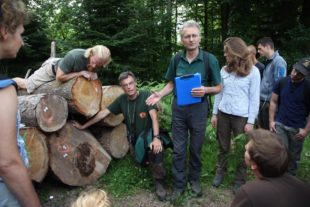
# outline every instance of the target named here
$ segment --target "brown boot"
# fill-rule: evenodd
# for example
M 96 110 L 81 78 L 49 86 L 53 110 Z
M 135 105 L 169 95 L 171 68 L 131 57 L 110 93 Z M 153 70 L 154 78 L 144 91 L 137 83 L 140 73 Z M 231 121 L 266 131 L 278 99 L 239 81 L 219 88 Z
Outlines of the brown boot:
M 163 180 L 156 180 L 154 181 L 155 187 L 155 192 L 157 196 L 160 201 L 164 201 L 166 198 L 166 191 L 163 184 Z

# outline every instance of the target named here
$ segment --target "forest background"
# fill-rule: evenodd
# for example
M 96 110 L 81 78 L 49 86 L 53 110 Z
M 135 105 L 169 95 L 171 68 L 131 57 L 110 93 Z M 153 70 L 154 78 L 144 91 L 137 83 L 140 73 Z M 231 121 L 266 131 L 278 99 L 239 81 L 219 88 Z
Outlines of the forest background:
M 107 0 L 103 1 L 93 0 L 25 0 L 31 13 L 30 23 L 25 26 L 24 40 L 26 45 L 20 50 L 17 60 L 2 63 L 0 69 L 11 76 L 25 76 L 27 68 L 32 68 L 32 72 L 38 68 L 50 55 L 50 41 L 57 41 L 56 57 L 62 57 L 65 53 L 74 48 L 87 48 L 97 44 L 103 44 L 111 49 L 113 61 L 106 70 L 101 70 L 99 76 L 104 85 L 115 84 L 119 73 L 131 69 L 141 81 L 162 81 L 172 55 L 183 48 L 179 43 L 179 37 L 178 30 L 184 21 L 191 19 L 198 21 L 202 28 L 202 38 L 201 47 L 216 55 L 222 67 L 224 63 L 222 42 L 229 36 L 238 36 L 244 39 L 247 44 L 256 44 L 257 40 L 264 36 L 272 37 L 276 47 L 288 63 L 288 70 L 300 58 L 310 55 L 310 1 L 304 0 L 191 0 Z
M 289 73 L 295 61 L 310 54 L 310 1 L 306 0 L 183 0 L 109 0 L 102 1 L 93 0 L 24 0 L 31 13 L 30 23 L 25 26 L 24 39 L 25 43 L 15 60 L 0 61 L 0 72 L 13 77 L 17 76 L 24 77 L 29 67 L 34 72 L 50 55 L 52 41 L 56 42 L 56 57 L 62 57 L 72 48 L 87 48 L 97 44 L 103 44 L 110 48 L 113 60 L 107 68 L 99 71 L 99 77 L 103 85 L 117 84 L 117 77 L 121 71 L 132 70 L 139 79 L 139 87 L 148 89 L 157 90 L 164 86 L 164 75 L 172 56 L 183 48 L 179 42 L 179 28 L 185 20 L 193 19 L 200 23 L 202 30 L 202 35 L 201 47 L 216 55 L 220 62 L 221 67 L 225 64 L 223 56 L 223 41 L 229 36 L 238 36 L 245 40 L 247 44 L 256 44 L 257 40 L 266 35 L 273 38 L 276 48 L 287 61 Z M 133 197 L 131 201 L 125 200 L 120 201 L 116 199 L 136 194 L 137 190 L 143 191 L 153 189 L 152 182 L 145 169 L 135 167 L 130 157 L 126 156 L 123 160 L 113 160 L 107 172 L 95 185 L 108 191 L 109 195 L 113 197 L 115 206 L 121 206 L 125 203 L 139 202 L 147 199 L 148 194 L 142 198 Z M 215 172 L 217 144 L 215 136 L 215 130 L 209 125 L 206 130 L 208 138 L 203 148 L 203 159 L 202 184 L 207 195 L 204 199 L 211 199 L 194 202 L 211 203 L 216 203 L 212 206 L 221 206 L 218 201 L 226 200 L 222 206 L 226 206 L 230 203 L 231 195 L 227 196 L 226 190 L 232 181 L 234 168 L 232 164 L 229 169 L 229 179 L 225 181 L 224 187 L 212 193 L 211 182 Z M 64 200 L 71 197 L 73 199 L 77 194 L 69 195 L 74 190 L 63 186 L 59 189 L 57 184 L 45 182 L 39 191 L 41 202 L 48 202 L 43 206 L 63 206 Z M 306 140 L 298 177 L 305 181 L 309 182 L 310 162 L 310 136 Z M 168 96 L 162 103 L 165 112 L 161 117 L 161 125 L 168 129 L 171 122 L 171 100 Z M 166 158 L 166 168 L 171 169 L 171 151 L 168 151 Z M 235 149 L 242 149 L 245 140 L 237 137 L 235 141 L 236 145 L 241 145 Z M 191 194 L 187 193 L 180 203 L 186 203 Z M 168 181 L 171 185 L 171 175 L 169 170 Z M 134 203 L 129 206 L 139 206 Z M 78 192 L 84 189 L 79 187 Z M 159 204 L 155 206 L 168 206 Z M 58 205 L 56 201 L 63 205 Z

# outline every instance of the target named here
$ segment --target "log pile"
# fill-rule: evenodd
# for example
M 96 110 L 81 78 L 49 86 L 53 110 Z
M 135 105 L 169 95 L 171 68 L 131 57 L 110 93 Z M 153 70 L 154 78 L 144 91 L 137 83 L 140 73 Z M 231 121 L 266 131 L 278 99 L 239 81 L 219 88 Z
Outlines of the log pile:
M 121 115 L 110 115 L 90 130 L 80 130 L 72 126 L 70 118 L 81 116 L 85 119 L 89 119 L 98 113 L 100 109 L 104 109 L 116 99 L 124 91 L 118 86 L 102 86 L 99 80 L 88 81 L 83 77 L 77 77 L 63 84 L 61 84 L 56 81 L 49 82 L 41 86 L 31 94 L 18 96 L 19 107 L 21 114 L 21 121 L 26 127 L 20 129 L 20 133 L 24 138 L 26 143 L 29 156 L 30 166 L 29 170 L 32 180 L 39 182 L 43 180 L 49 169 L 62 183 L 72 186 L 81 186 L 93 183 L 106 172 L 112 157 L 119 159 L 125 156 L 129 149 L 126 126 L 122 123 L 125 118 Z

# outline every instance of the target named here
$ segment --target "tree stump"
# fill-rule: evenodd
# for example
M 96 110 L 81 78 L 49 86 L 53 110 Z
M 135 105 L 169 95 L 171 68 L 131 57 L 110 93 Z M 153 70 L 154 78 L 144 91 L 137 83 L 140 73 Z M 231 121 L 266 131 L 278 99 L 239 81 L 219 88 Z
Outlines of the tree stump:
M 125 92 L 123 90 L 120 86 L 114 85 L 111 86 L 102 86 L 102 91 L 103 91 L 102 95 L 101 104 L 101 110 L 105 109 L 106 108 L 118 97 Z M 115 115 L 111 113 L 101 121 L 100 122 L 101 125 L 113 127 L 117 126 L 121 123 L 122 123 L 124 119 L 123 114 L 121 114 Z
M 30 167 L 30 175 L 31 179 L 37 182 L 41 182 L 47 174 L 49 166 L 48 163 L 49 159 L 48 152 L 46 137 L 46 135 L 45 135 L 37 129 L 33 127 L 27 127 L 25 128 L 21 128 L 19 131 L 21 136 L 24 137 L 29 157 Z
M 42 93 L 53 94 L 61 96 L 65 98 L 68 102 L 69 108 L 70 113 L 79 113 L 87 117 L 91 117 L 95 115 L 99 111 L 102 94 L 102 88 L 101 83 L 98 79 L 96 80 L 88 80 L 81 76 L 76 78 L 72 79 L 67 82 L 63 83 L 59 83 L 58 81 L 52 81 L 45 84 L 36 89 L 33 93 L 35 94 Z
M 53 132 L 58 130 L 62 128 L 66 123 L 68 115 L 68 106 L 67 101 L 62 97 L 57 95 L 39 94 L 34 95 L 18 96 L 19 107 L 21 114 L 21 122 L 25 124 L 26 126 L 31 127 L 39 127 L 42 131 L 47 132 Z
M 49 144 L 50 154 L 50 166 L 53 173 L 64 183 L 71 186 L 82 186 L 93 183 L 101 176 L 105 173 L 108 167 L 111 160 L 110 156 L 101 146 L 98 142 L 89 132 L 80 130 L 74 127 L 69 122 L 60 130 L 50 135 L 48 140 Z
M 91 131 L 103 147 L 111 156 L 118 159 L 123 157 L 125 156 L 129 149 L 129 144 L 127 138 L 127 129 L 125 124 L 121 123 L 120 125 L 114 128 L 104 127 L 95 127 L 89 128 L 92 130 Z

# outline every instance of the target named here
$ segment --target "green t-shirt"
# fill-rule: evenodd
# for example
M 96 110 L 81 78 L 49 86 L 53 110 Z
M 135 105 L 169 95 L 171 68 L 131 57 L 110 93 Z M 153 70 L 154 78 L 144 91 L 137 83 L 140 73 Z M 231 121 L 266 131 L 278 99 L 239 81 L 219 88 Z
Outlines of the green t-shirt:
M 208 63 L 209 65 L 208 72 L 211 73 L 211 83 L 207 83 L 206 70 L 204 64 L 203 55 L 204 57 L 204 51 L 200 48 L 198 56 L 190 63 L 187 61 L 185 51 L 182 52 L 181 55 L 180 61 L 177 68 L 176 73 L 174 67 L 175 62 L 174 60 L 175 56 L 171 58 L 170 64 L 166 73 L 165 78 L 169 81 L 174 81 L 174 78 L 180 76 L 198 73 L 202 74 L 201 75 L 201 84 L 205 86 L 210 85 L 218 85 L 221 83 L 220 68 L 218 61 L 214 55 L 210 53 L 208 53 Z
M 147 98 L 151 95 L 151 93 L 147 91 L 139 91 L 139 94 L 135 100 L 130 100 L 128 99 L 126 94 L 123 94 L 117 98 L 114 102 L 107 107 L 107 108 L 110 112 L 114 114 L 118 114 L 122 113 L 124 116 L 124 120 L 128 130 L 132 133 L 134 133 L 136 137 L 144 130 L 147 128 L 151 128 L 152 126 L 152 122 L 151 118 L 149 114 L 149 110 L 156 109 L 156 106 L 148 106 L 145 102 Z
M 87 70 L 87 67 L 88 61 L 86 57 L 84 57 L 85 49 L 73 49 L 66 54 L 65 57 L 60 60 L 59 59 L 58 65 L 59 67 L 64 73 L 79 72 L 83 70 Z

